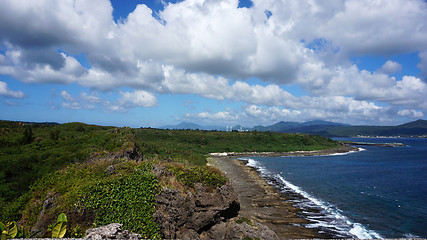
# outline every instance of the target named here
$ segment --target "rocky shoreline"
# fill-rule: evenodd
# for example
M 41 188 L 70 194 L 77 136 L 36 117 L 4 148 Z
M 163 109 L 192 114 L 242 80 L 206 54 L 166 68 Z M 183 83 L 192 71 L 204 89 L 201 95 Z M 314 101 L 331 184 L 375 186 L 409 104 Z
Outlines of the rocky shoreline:
M 253 168 L 246 166 L 244 162 L 233 158 L 226 158 L 212 157 L 208 160 L 210 165 L 216 167 L 223 172 L 228 177 L 236 192 L 239 198 L 240 204 L 240 210 L 237 216 L 244 219 L 249 219 L 253 222 L 257 223 L 261 223 L 266 226 L 277 234 L 278 239 L 311 239 L 320 237 L 316 232 L 311 229 L 306 228 L 301 225 L 309 223 L 308 221 L 297 216 L 300 209 L 293 207 L 291 203 L 284 201 L 286 200 L 274 187 L 270 185 L 263 179 L 259 175 Z
M 287 196 L 281 193 L 273 186 L 269 184 L 266 179 L 262 178 L 254 168 L 247 166 L 245 162 L 235 158 L 243 157 L 258 156 L 303 156 L 326 155 L 356 151 L 360 149 L 344 144 L 340 148 L 334 149 L 315 151 L 303 151 L 279 153 L 274 152 L 226 153 L 213 153 L 208 160 L 209 164 L 221 170 L 227 177 L 233 186 L 240 200 L 240 209 L 238 217 L 251 219 L 252 221 L 262 223 L 275 232 L 280 239 L 296 239 L 333 238 L 333 235 L 322 235 L 318 233 L 316 229 L 305 228 L 305 225 L 311 222 L 302 218 L 300 212 L 303 210 L 293 206 L 291 202 L 286 200 L 292 199 L 296 196 Z

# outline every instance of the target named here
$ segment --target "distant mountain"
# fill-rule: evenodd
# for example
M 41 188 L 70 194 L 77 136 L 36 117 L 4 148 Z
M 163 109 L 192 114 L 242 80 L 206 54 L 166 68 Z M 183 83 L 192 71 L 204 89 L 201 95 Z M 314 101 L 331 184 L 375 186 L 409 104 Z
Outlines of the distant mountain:
M 187 122 L 182 122 L 182 123 L 175 125 L 170 125 L 159 127 L 162 129 L 181 129 L 200 130 L 212 130 L 225 131 L 226 129 L 226 127 L 218 126 L 214 126 L 212 125 L 208 126 L 204 126 L 193 123 Z
M 366 136 L 399 136 L 403 137 L 420 136 L 427 136 L 427 120 L 419 120 L 395 126 L 357 126 L 320 120 L 314 120 L 300 123 L 296 122 L 286 122 L 282 121 L 268 126 L 256 126 L 252 128 L 246 128 L 239 125 L 234 126 L 232 130 L 267 131 L 289 133 L 297 133 L 315 135 L 319 135 L 327 137 L 352 137 L 361 135 Z M 204 126 L 187 122 L 183 122 L 177 125 L 172 125 L 160 127 L 164 129 L 184 129 L 215 130 L 222 131 L 231 130 L 221 126 Z
M 396 127 L 407 128 L 426 128 L 427 126 L 427 120 L 424 120 L 420 119 L 412 122 L 406 123 L 398 126 Z
M 313 131 L 322 130 L 336 126 L 347 126 L 344 124 L 338 123 L 320 120 L 312 120 L 314 121 L 309 121 L 300 123 L 296 122 L 284 122 L 282 121 L 269 126 L 257 126 L 253 128 L 252 129 L 252 130 L 261 131 L 284 132 L 295 133 L 304 133 Z
M 316 134 L 329 137 L 341 137 L 364 136 L 382 136 L 391 137 L 395 136 L 406 137 L 412 137 L 427 136 L 427 120 L 416 120 L 418 121 L 411 122 L 404 124 L 396 126 L 346 126 L 320 127 L 317 129 L 311 129 L 307 128 L 303 129 L 305 131 L 299 131 L 309 134 Z

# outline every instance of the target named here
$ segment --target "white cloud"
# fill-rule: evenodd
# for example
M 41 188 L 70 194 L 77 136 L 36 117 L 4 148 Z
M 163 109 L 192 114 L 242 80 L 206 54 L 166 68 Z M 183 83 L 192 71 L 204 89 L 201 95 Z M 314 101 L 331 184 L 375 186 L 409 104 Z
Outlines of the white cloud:
M 63 90 L 64 91 L 61 91 L 60 95 L 64 100 L 69 101 L 75 101 L 74 99 L 67 91 Z
M 8 88 L 7 83 L 0 81 L 0 96 L 11 98 L 23 98 L 25 96 L 23 92 L 21 91 L 14 91 Z
M 121 106 L 134 107 L 152 107 L 156 105 L 157 105 L 157 101 L 156 97 L 152 94 L 148 92 L 140 90 L 133 92 L 122 92 L 120 93 L 122 96 L 118 101 Z
M 398 111 L 398 115 L 401 116 L 413 118 L 421 118 L 425 115 L 422 112 L 411 109 L 406 109 Z
M 110 111 L 123 111 L 135 107 L 151 107 L 157 104 L 155 94 L 196 94 L 202 97 L 242 102 L 248 105 L 259 105 L 271 107 L 265 113 L 274 116 L 298 116 L 351 118 L 357 113 L 365 117 L 376 117 L 378 112 L 385 111 L 379 105 L 403 109 L 409 107 L 420 113 L 427 110 L 425 100 L 427 85 L 416 76 L 408 76 L 398 79 L 388 76 L 403 69 L 399 63 L 389 60 L 376 73 L 360 69 L 350 61 L 351 57 L 369 55 L 389 57 L 398 54 L 405 54 L 418 51 L 421 62 L 417 65 L 425 74 L 427 70 L 427 2 L 420 0 L 387 0 L 371 1 L 349 0 L 310 1 L 288 0 L 255 0 L 252 8 L 237 8 L 238 0 L 188 0 L 168 5 L 159 13 L 160 21 L 154 18 L 150 9 L 142 3 L 120 23 L 113 22 L 111 3 L 107 0 L 84 1 L 80 0 L 35 0 L 30 2 L 19 0 L 6 0 L 0 2 L 0 45 L 4 51 L 0 56 L 0 74 L 9 75 L 25 83 L 54 83 L 65 84 L 76 83 L 94 90 L 116 91 L 123 87 L 134 88 L 129 92 L 121 92 L 121 97 L 113 103 L 108 103 L 95 94 L 83 94 L 65 100 L 64 107 L 89 109 L 101 106 Z M 309 95 L 297 98 L 283 88 L 288 83 L 299 84 Z M 22 91 L 14 92 L 0 85 L 2 96 L 23 96 Z M 91 68 L 83 67 L 75 56 L 84 53 Z M 250 84 L 245 80 L 252 77 L 260 78 L 261 84 Z M 271 16 L 266 16 L 265 10 L 271 12 Z
M 394 61 L 388 60 L 379 70 L 379 72 L 390 75 L 400 71 L 402 70 L 402 65 Z

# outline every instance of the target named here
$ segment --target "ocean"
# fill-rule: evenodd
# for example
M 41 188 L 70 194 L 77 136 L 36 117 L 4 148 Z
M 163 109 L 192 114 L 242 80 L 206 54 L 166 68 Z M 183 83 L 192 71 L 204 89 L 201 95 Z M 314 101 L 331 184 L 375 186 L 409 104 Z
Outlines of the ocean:
M 347 140 L 361 142 L 388 143 L 395 142 L 407 144 L 402 147 L 386 147 L 364 146 L 359 151 L 343 154 L 334 154 L 326 156 L 286 157 L 258 157 L 242 158 L 248 165 L 257 169 L 264 178 L 279 189 L 294 205 L 301 208 L 300 216 L 312 221 L 304 227 L 316 229 L 321 236 L 331 238 L 389 238 L 420 237 L 427 238 L 427 139 L 393 138 L 341 138 L 336 140 Z

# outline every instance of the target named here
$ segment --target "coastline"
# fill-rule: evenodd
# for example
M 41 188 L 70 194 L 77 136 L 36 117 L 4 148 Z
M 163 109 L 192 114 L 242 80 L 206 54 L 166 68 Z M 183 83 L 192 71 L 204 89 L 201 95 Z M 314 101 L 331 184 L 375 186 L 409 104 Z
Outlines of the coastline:
M 256 170 L 251 167 L 245 165 L 243 161 L 234 158 L 214 157 L 208 158 L 208 164 L 217 168 L 225 174 L 231 183 L 239 198 L 240 202 L 240 209 L 238 217 L 250 219 L 255 222 L 264 224 L 276 233 L 280 239 L 311 239 L 321 237 L 312 229 L 305 228 L 302 224 L 308 224 L 309 221 L 301 218 L 297 215 L 300 210 L 290 203 L 272 186 L 268 184 L 266 180 L 262 178 Z
M 265 157 L 284 156 L 316 156 L 325 155 L 338 154 L 352 152 L 359 151 L 360 149 L 356 147 L 353 147 L 347 144 L 342 144 L 342 146 L 338 148 L 328 149 L 324 150 L 304 151 L 279 152 L 232 152 L 214 153 L 210 153 L 209 156 L 214 157 L 237 158 L 242 157 L 265 156 Z
M 232 184 L 239 197 L 241 206 L 238 217 L 250 219 L 263 224 L 267 226 L 277 234 L 280 239 L 294 239 L 333 238 L 334 236 L 327 234 L 321 234 L 315 229 L 305 227 L 312 222 L 301 217 L 302 209 L 294 206 L 291 200 L 296 196 L 287 196 L 272 185 L 268 183 L 267 179 L 263 178 L 255 168 L 246 165 L 245 161 L 236 159 L 240 157 L 261 156 L 304 156 L 323 155 L 340 154 L 360 150 L 344 144 L 341 148 L 318 151 L 302 151 L 282 153 L 273 153 L 269 152 L 257 153 L 230 153 L 210 154 L 208 160 L 208 164 L 217 168 L 224 173 Z

